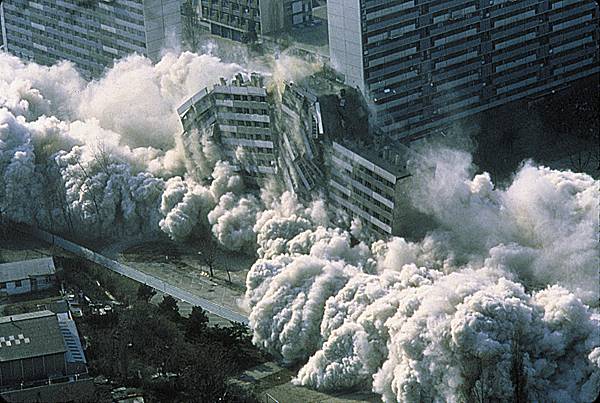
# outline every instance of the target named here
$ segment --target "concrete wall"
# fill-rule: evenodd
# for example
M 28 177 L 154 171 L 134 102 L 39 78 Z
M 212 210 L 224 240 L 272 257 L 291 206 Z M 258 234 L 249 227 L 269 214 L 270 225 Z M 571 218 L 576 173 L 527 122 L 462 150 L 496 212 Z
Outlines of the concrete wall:
M 10 281 L 12 282 L 6 282 L 6 287 L 0 290 L 0 292 L 5 293 L 9 295 L 15 295 L 27 293 L 31 292 L 31 288 L 30 279 L 20 280 L 20 286 L 17 286 L 16 282 Z
M 361 20 L 359 0 L 329 0 L 327 4 L 328 12 L 329 42 L 331 63 L 334 68 L 345 76 L 346 84 L 353 87 L 358 87 L 364 92 L 365 88 L 361 26 Z
M 166 48 L 176 47 L 180 46 L 182 33 L 181 16 L 181 6 L 182 0 L 146 0 L 144 3 L 144 14 L 146 37 L 147 56 L 154 61 L 160 60 L 161 51 Z
M 280 30 L 284 25 L 284 15 L 283 0 L 260 0 L 259 7 L 260 5 L 261 25 L 261 33 L 264 34 L 275 32 Z

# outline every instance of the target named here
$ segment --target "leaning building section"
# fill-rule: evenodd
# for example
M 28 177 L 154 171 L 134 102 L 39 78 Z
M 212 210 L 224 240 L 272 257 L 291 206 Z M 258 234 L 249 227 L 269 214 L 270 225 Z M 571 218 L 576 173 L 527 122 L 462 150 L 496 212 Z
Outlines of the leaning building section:
M 360 92 L 347 86 L 321 72 L 296 82 L 284 82 L 280 93 L 276 85 L 266 89 L 257 74 L 246 80 L 240 75 L 230 82 L 223 80 L 211 89 L 204 89 L 185 102 L 178 110 L 184 129 L 184 135 L 191 139 L 195 130 L 200 130 L 221 146 L 224 158 L 230 162 L 250 186 L 260 186 L 266 179 L 277 180 L 302 200 L 309 203 L 317 194 L 326 198 L 339 223 L 348 227 L 357 220 L 361 222 L 363 230 L 376 237 L 385 237 L 404 233 L 401 223 L 408 207 L 404 201 L 409 174 L 404 166 L 409 148 L 393 141 L 370 125 L 368 107 Z
M 195 129 L 205 132 L 215 142 L 221 146 L 224 156 L 249 184 L 260 184 L 268 177 L 277 173 L 275 140 L 272 128 L 270 109 L 267 91 L 262 84 L 262 79 L 257 75 L 253 75 L 250 80 L 247 80 L 239 73 L 230 83 L 223 79 L 210 90 L 204 89 L 195 95 L 177 109 L 184 128 L 184 135 L 189 137 Z

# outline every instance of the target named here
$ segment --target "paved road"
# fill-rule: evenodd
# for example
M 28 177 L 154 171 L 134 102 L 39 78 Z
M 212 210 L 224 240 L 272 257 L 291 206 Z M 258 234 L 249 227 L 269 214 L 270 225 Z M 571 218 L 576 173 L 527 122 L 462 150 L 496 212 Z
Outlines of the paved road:
M 152 276 L 108 258 L 84 247 L 42 230 L 30 228 L 31 234 L 45 241 L 58 246 L 83 258 L 91 261 L 140 283 L 142 283 L 194 306 L 198 306 L 207 311 L 218 316 L 233 322 L 239 322 L 244 324 L 248 324 L 248 319 L 245 315 L 200 297 L 198 297 L 187 291 L 164 281 L 156 277 Z

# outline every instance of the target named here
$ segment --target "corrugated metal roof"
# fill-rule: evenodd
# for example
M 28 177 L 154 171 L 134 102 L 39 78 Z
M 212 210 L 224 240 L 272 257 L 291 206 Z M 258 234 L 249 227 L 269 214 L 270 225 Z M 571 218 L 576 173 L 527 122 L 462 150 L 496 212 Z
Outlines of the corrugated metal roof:
M 59 326 L 64 339 L 67 350 L 66 357 L 67 362 L 86 364 L 86 359 L 76 326 L 75 322 L 70 318 L 68 313 L 58 313 L 57 317 L 59 321 Z
M 65 343 L 63 339 L 56 314 L 46 310 L 47 311 L 34 312 L 18 315 L 6 316 L 0 318 L 0 362 L 11 361 L 21 359 L 48 355 L 66 352 Z
M 6 282 L 26 279 L 32 276 L 50 275 L 55 274 L 55 269 L 54 262 L 52 257 L 45 258 L 43 258 L 14 262 L 0 264 L 0 282 Z

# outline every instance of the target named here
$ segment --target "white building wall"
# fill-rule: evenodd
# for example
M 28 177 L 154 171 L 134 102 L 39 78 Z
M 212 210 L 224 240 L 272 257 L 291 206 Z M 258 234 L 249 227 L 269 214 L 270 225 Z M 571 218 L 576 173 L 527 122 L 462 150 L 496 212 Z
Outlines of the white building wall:
M 0 292 L 5 293 L 9 295 L 14 295 L 27 293 L 31 292 L 31 284 L 29 279 L 21 280 L 21 285 L 19 286 L 16 285 L 16 282 L 6 282 L 6 288 L 0 289 Z
M 8 51 L 5 22 L 4 17 L 4 11 L 3 6 L 1 1 L 0 4 L 0 36 L 1 42 L 0 46 L 4 51 Z
M 144 0 L 144 12 L 147 54 L 149 58 L 155 61 L 159 60 L 163 49 L 171 47 L 177 47 L 181 42 L 181 0 Z
M 360 0 L 329 0 L 327 4 L 329 36 L 329 42 L 331 62 L 334 68 L 345 76 L 346 84 L 353 87 L 358 87 L 364 92 L 365 88 L 361 26 L 360 4 Z

